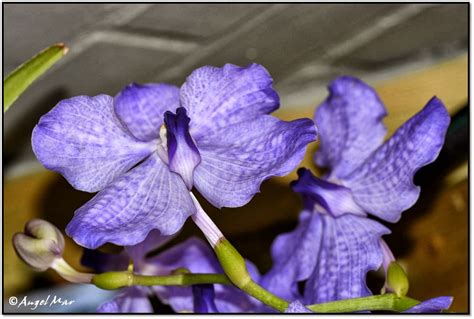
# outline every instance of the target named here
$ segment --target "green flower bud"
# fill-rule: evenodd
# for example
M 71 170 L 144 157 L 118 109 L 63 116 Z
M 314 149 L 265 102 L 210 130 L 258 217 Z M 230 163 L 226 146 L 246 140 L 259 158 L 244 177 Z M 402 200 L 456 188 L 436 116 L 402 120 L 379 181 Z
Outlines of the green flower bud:
M 56 226 L 44 220 L 38 219 L 33 219 L 26 224 L 24 233 L 16 233 L 13 237 L 13 245 L 18 256 L 27 264 L 38 271 L 44 271 L 48 269 L 57 258 L 61 258 L 65 244 L 64 237 Z
M 391 262 L 388 268 L 387 275 L 387 284 L 390 289 L 399 297 L 404 297 L 407 293 L 409 289 L 409 282 L 406 274 L 402 267 L 396 262 Z

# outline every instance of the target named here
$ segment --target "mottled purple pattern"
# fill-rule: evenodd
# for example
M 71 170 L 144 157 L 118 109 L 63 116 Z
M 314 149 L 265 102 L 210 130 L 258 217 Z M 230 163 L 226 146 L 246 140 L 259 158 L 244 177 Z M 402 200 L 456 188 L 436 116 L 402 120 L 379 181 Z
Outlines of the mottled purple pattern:
M 312 311 L 307 308 L 298 300 L 291 302 L 288 307 L 285 311 L 285 313 L 312 313 Z
M 155 152 L 144 162 L 119 178 L 119 179 L 100 192 L 91 200 L 76 211 L 72 220 L 67 226 L 66 231 L 76 242 L 85 247 L 93 249 L 98 247 L 107 242 L 125 246 L 133 245 L 144 240 L 147 234 L 153 229 L 159 230 L 162 235 L 171 235 L 178 231 L 188 217 L 196 211 L 185 184 L 179 176 L 169 171 L 167 166 L 158 158 Z
M 315 204 L 318 205 L 318 209 L 325 213 L 328 213 L 335 217 L 339 216 L 343 214 L 350 213 L 357 215 L 366 216 L 366 214 L 362 208 L 354 202 L 350 189 L 327 181 L 316 177 L 309 170 L 301 167 L 298 171 L 299 179 L 291 183 L 292 189 L 296 192 L 301 194 L 305 202 L 307 209 L 312 210 Z
M 282 234 L 277 237 L 273 243 L 271 249 L 273 264 L 271 270 L 262 277 L 260 284 L 267 289 L 278 296 L 286 300 L 294 300 L 301 297 L 298 292 L 297 286 L 297 282 L 307 280 L 316 267 L 319 251 L 319 244 L 322 240 L 323 232 L 321 218 L 313 218 L 313 212 L 304 211 L 300 214 L 298 227 L 291 232 Z
M 190 119 L 186 114 L 186 109 L 181 107 L 177 109 L 176 114 L 168 111 L 164 114 L 164 119 L 167 130 L 167 141 L 168 155 L 169 169 L 182 177 L 188 189 L 192 189 L 193 183 L 193 176 L 195 167 L 202 161 L 198 150 L 189 132 L 189 125 Z
M 171 85 L 163 84 L 146 84 L 142 85 L 133 83 L 123 89 L 114 99 L 115 111 L 117 115 L 135 137 L 140 140 L 144 141 L 148 141 L 159 138 L 159 129 L 163 122 L 163 115 L 167 110 L 175 111 L 179 106 L 179 88 Z
M 262 115 L 250 121 L 242 122 L 224 128 L 200 139 L 197 143 L 201 154 L 202 161 L 200 165 L 196 167 L 194 174 L 194 183 L 199 192 L 216 207 L 239 207 L 249 202 L 255 193 L 259 192 L 260 184 L 271 176 L 282 176 L 291 172 L 303 159 L 308 144 L 316 139 L 316 129 L 313 122 L 308 119 L 301 119 L 289 122 L 282 121 L 267 115 Z
M 363 82 L 353 77 L 344 76 L 336 79 L 329 86 L 330 95 L 320 107 L 315 112 L 315 121 L 319 131 L 320 139 L 320 147 L 315 156 L 316 165 L 330 168 L 332 177 L 343 178 L 357 167 L 381 144 L 386 133 L 382 120 L 387 114 L 385 108 L 374 90 Z
M 147 260 L 147 265 L 142 272 L 145 274 L 153 274 L 162 275 L 169 274 L 174 270 L 180 268 L 186 268 L 195 273 L 224 273 L 218 261 L 209 245 L 201 240 L 195 238 L 191 238 L 167 250 L 155 257 Z M 215 294 L 215 303 L 218 311 L 223 313 L 230 312 L 247 312 L 256 309 L 257 301 L 249 297 L 235 287 L 214 284 Z M 167 303 L 177 312 L 189 311 L 193 311 L 194 307 L 194 301 L 191 287 L 183 287 L 173 286 L 169 287 L 159 286 L 152 287 L 162 302 Z M 247 266 L 251 275 L 254 280 L 258 281 L 260 278 L 255 266 L 247 261 Z
M 443 311 L 449 309 L 453 301 L 453 297 L 449 296 L 441 296 L 424 301 L 417 305 L 403 312 L 404 313 L 439 313 Z
M 61 101 L 48 113 L 42 117 L 33 131 L 32 140 L 32 148 L 39 161 L 48 169 L 61 173 L 73 187 L 79 190 L 90 192 L 95 192 L 101 190 L 152 152 L 154 145 L 141 142 L 135 139 L 122 124 L 114 113 L 112 97 L 105 95 L 99 95 L 94 97 L 80 96 Z
M 343 180 L 343 184 L 350 188 L 356 202 L 368 212 L 390 222 L 397 222 L 401 216 L 401 212 L 409 208 L 417 201 L 421 189 L 413 184 L 413 178 L 418 169 L 434 161 L 440 152 L 450 120 L 449 114 L 441 101 L 433 97 L 428 103 L 425 108 L 409 120 L 397 130 L 395 134 L 379 148 L 358 168 Z
M 147 296 L 149 291 L 149 287 L 132 286 L 128 288 L 122 289 L 120 293 L 115 298 L 100 305 L 96 311 L 100 313 L 153 313 L 153 309 L 151 304 Z
M 272 79 L 265 68 L 257 64 L 253 64 L 246 67 L 239 67 L 231 64 L 227 64 L 221 68 L 209 66 L 202 67 L 192 72 L 183 85 L 180 93 L 181 105 L 187 109 L 192 120 L 191 125 L 191 134 L 197 141 L 200 137 L 212 134 L 216 131 L 234 124 L 251 120 L 260 115 L 270 113 L 279 107 L 279 97 L 272 87 Z
M 198 285 L 192 285 L 193 302 L 194 312 L 197 313 L 217 313 L 218 311 L 214 301 L 215 296 L 213 284 L 202 284 Z
M 307 304 L 321 303 L 336 300 L 366 296 L 372 294 L 366 285 L 366 275 L 368 271 L 377 269 L 381 266 L 383 257 L 379 241 L 381 236 L 390 232 L 387 228 L 378 223 L 367 218 L 348 214 L 335 218 L 326 214 L 313 214 L 313 219 L 320 219 L 322 231 L 321 240 L 312 251 L 307 251 L 307 254 L 318 253 L 317 264 L 312 274 L 306 283 L 303 301 Z

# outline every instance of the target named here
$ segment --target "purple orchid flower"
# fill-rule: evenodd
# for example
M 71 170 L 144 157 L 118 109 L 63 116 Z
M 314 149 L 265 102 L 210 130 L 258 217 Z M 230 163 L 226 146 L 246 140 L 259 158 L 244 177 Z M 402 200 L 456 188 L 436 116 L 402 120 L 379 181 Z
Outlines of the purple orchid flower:
M 359 80 L 349 77 L 340 77 L 329 85 L 330 95 L 316 111 L 315 120 L 319 130 L 321 145 L 315 157 L 316 164 L 330 169 L 327 175 L 322 179 L 313 176 L 309 170 L 299 169 L 299 180 L 293 183 L 293 190 L 301 194 L 304 200 L 304 209 L 300 216 L 298 226 L 294 231 L 278 236 L 272 245 L 273 268 L 262 278 L 262 284 L 270 290 L 280 293 L 280 297 L 290 300 L 302 299 L 305 304 L 311 304 L 370 295 L 365 279 L 368 271 L 379 269 L 385 256 L 392 256 L 383 250 L 380 236 L 390 233 L 388 229 L 377 222 L 368 218 L 367 213 L 389 222 L 397 222 L 403 211 L 411 207 L 418 198 L 421 189 L 413 184 L 413 177 L 418 169 L 436 159 L 443 144 L 450 118 L 442 102 L 436 97 L 432 98 L 423 109 L 400 127 L 390 139 L 383 143 L 386 130 L 382 122 L 387 113 L 381 101 L 373 89 Z M 304 296 L 299 293 L 297 283 L 305 281 Z
M 134 272 L 143 275 L 168 275 L 178 268 L 185 268 L 194 273 L 224 273 L 211 248 L 203 241 L 197 238 L 191 238 L 154 256 L 146 257 L 152 252 L 157 250 L 170 240 L 174 236 L 160 236 L 159 232 L 155 230 L 150 232 L 145 241 L 137 245 L 127 247 L 119 254 L 108 254 L 97 251 L 87 250 L 82 259 L 82 263 L 101 272 L 110 271 L 121 271 L 126 270 L 130 259 L 134 262 Z M 113 299 L 99 306 L 97 312 L 146 313 L 153 312 L 148 296 L 155 294 L 164 304 L 169 304 L 175 312 L 250 312 L 254 310 L 259 302 L 245 294 L 235 287 L 217 284 L 208 286 L 204 284 L 187 287 L 181 286 L 155 286 L 151 287 L 135 286 L 121 289 L 120 293 Z M 252 277 L 256 280 L 261 279 L 258 270 L 251 262 L 247 261 L 247 266 Z
M 32 141 L 33 150 L 40 162 L 47 168 L 62 174 L 74 188 L 88 192 L 99 192 L 94 198 L 77 210 L 66 231 L 79 245 L 94 249 L 107 242 L 123 246 L 134 245 L 142 241 L 152 229 L 158 229 L 163 236 L 176 233 L 195 209 L 189 192 L 193 186 L 216 207 L 238 207 L 247 203 L 259 190 L 260 184 L 269 177 L 285 175 L 292 171 L 303 158 L 307 144 L 316 139 L 316 127 L 309 118 L 286 122 L 268 115 L 279 107 L 279 97 L 273 89 L 271 76 L 262 66 L 255 64 L 243 68 L 228 64 L 221 68 L 206 66 L 195 70 L 180 88 L 164 84 L 129 85 L 114 98 L 107 95 L 99 95 L 94 97 L 80 96 L 61 101 L 48 113 L 42 117 L 33 132 Z

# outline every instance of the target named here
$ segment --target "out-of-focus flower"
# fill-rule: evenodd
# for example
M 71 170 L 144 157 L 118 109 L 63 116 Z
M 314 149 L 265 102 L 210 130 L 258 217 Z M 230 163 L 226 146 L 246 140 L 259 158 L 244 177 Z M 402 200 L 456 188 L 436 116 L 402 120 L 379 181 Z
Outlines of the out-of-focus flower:
M 181 88 L 163 84 L 129 85 L 114 98 L 107 95 L 81 96 L 63 100 L 41 119 L 33 131 L 32 144 L 36 156 L 45 167 L 61 173 L 75 189 L 90 192 L 99 192 L 93 199 L 77 210 L 66 232 L 83 247 L 95 248 L 107 242 L 128 246 L 140 243 L 153 228 L 165 235 L 176 233 L 195 210 L 189 191 L 193 186 L 216 207 L 238 207 L 247 203 L 259 189 L 261 182 L 269 177 L 285 175 L 292 171 L 303 158 L 307 144 L 316 139 L 316 130 L 312 120 L 304 119 L 286 122 L 269 115 L 279 107 L 279 97 L 272 87 L 272 78 L 262 66 L 255 64 L 243 68 L 228 64 L 221 68 L 205 66 L 195 70 L 187 79 Z
M 305 307 L 299 300 L 294 300 L 296 301 L 291 302 L 288 307 L 285 311 L 285 313 L 312 313 L 312 311 Z
M 86 251 L 82 259 L 83 264 L 101 271 L 101 272 L 126 270 L 129 260 L 132 259 L 134 266 L 134 273 L 142 275 L 158 276 L 172 274 L 176 269 L 184 268 L 193 273 L 224 273 L 210 246 L 198 238 L 191 238 L 154 256 L 146 257 L 149 253 L 158 249 L 168 241 L 172 236 L 160 236 L 158 231 L 152 231 L 147 237 L 145 241 L 137 245 L 125 247 L 124 251 L 119 254 L 107 254 L 97 251 Z M 213 284 L 212 292 L 206 285 L 184 286 L 156 286 L 150 287 L 138 286 L 122 288 L 121 293 L 114 299 L 105 303 L 98 308 L 98 312 L 153 312 L 148 296 L 154 294 L 165 304 L 170 305 L 175 312 L 193 312 L 197 311 L 216 312 L 245 312 L 254 311 L 258 302 L 232 286 Z M 257 281 L 260 277 L 257 268 L 248 261 L 247 266 L 252 277 Z M 216 310 L 212 309 L 214 303 Z
M 381 266 L 384 254 L 380 242 L 382 235 L 389 233 L 388 229 L 377 222 L 368 218 L 367 212 L 389 222 L 398 222 L 401 212 L 412 206 L 418 198 L 421 189 L 413 184 L 413 176 L 419 168 L 435 160 L 441 149 L 450 118 L 442 102 L 434 96 L 423 109 L 399 128 L 390 139 L 382 144 L 386 131 L 382 121 L 387 112 L 374 90 L 357 79 L 349 77 L 340 77 L 329 85 L 330 95 L 316 111 L 315 120 L 319 130 L 321 146 L 315 157 L 316 164 L 328 168 L 329 172 L 321 179 L 313 176 L 309 170 L 300 169 L 298 181 L 292 183 L 293 190 L 301 194 L 304 201 L 304 209 L 299 218 L 299 224 L 295 230 L 277 237 L 272 248 L 274 267 L 263 279 L 262 284 L 272 291 L 284 293 L 279 296 L 291 300 L 301 299 L 306 304 L 311 304 L 370 295 L 365 279 L 368 271 L 377 269 Z M 298 291 L 298 282 L 306 281 L 303 298 Z
M 417 305 L 403 312 L 404 313 L 439 313 L 445 310 L 449 309 L 453 301 L 453 297 L 447 296 L 441 296 L 424 301 Z

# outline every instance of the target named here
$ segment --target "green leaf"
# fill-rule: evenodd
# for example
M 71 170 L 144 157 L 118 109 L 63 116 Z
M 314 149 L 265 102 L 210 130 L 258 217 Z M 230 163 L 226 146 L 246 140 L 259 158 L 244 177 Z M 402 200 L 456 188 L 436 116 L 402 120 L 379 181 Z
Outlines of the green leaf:
M 68 49 L 64 44 L 60 43 L 52 46 L 42 51 L 32 58 L 21 65 L 11 73 L 4 79 L 4 96 L 3 100 L 4 106 L 4 111 L 5 113 L 16 100 L 29 86 L 32 83 L 59 60 L 63 56 L 68 53 Z

